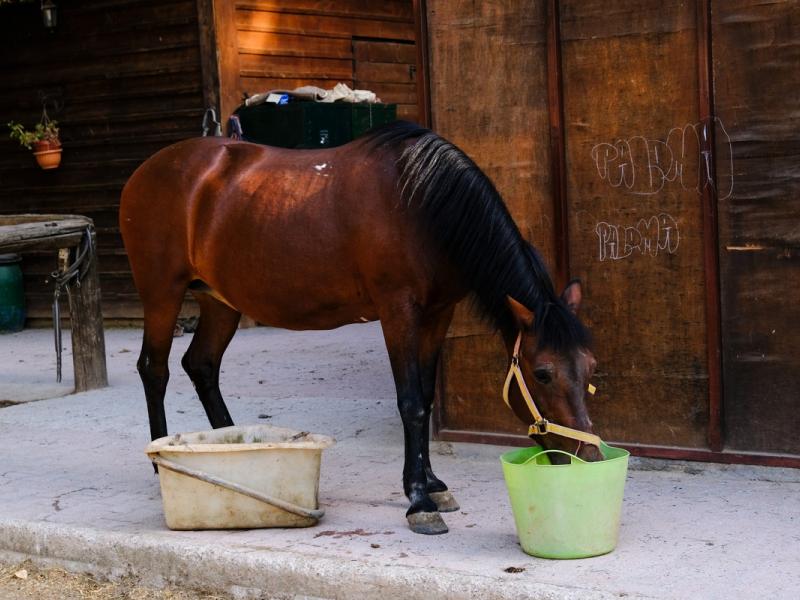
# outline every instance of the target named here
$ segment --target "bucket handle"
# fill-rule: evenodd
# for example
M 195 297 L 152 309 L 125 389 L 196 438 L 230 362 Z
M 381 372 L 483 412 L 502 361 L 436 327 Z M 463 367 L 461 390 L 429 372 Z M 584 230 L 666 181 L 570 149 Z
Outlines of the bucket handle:
M 588 463 L 576 455 L 572 454 L 568 452 L 556 449 L 549 449 L 538 453 L 532 456 L 520 465 L 525 465 L 541 456 L 546 454 L 553 453 L 562 454 L 570 457 L 572 463 L 572 459 L 576 459 L 581 462 L 579 463 L 588 464 Z
M 325 511 L 321 509 L 308 509 L 280 499 L 267 495 L 247 487 L 185 466 L 156 455 L 150 457 L 151 461 L 158 466 L 229 490 L 255 499 L 290 513 L 300 516 L 317 520 L 321 519 Z

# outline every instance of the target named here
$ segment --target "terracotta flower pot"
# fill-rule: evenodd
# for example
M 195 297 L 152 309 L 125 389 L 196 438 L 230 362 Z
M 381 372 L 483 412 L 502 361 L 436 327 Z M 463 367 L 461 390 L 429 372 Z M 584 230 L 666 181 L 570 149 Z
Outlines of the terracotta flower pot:
M 39 152 L 43 152 L 51 149 L 51 143 L 47 140 L 42 140 L 33 142 L 32 147 L 34 154 Z
M 39 151 L 33 153 L 40 167 L 45 170 L 57 168 L 60 165 L 62 150 L 59 146 L 58 148 Z

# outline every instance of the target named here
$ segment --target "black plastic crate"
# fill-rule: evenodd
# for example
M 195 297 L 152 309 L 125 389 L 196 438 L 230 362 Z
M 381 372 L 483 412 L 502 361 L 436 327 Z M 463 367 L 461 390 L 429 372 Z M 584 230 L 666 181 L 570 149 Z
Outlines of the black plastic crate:
M 396 121 L 396 104 L 372 104 L 293 102 L 283 105 L 265 103 L 250 107 L 243 106 L 235 111 L 239 118 L 245 140 L 257 143 L 288 148 L 314 148 L 335 147 L 349 142 L 373 127 Z

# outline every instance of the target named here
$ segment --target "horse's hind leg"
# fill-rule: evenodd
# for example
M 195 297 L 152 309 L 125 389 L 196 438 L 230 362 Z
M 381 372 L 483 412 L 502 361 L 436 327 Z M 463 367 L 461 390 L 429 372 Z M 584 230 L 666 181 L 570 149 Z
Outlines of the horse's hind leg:
M 398 406 L 404 427 L 405 447 L 405 457 L 403 475 L 403 488 L 411 504 L 406 516 L 413 532 L 425 534 L 438 534 L 445 533 L 449 530 L 438 512 L 436 503 L 429 496 L 424 454 L 427 441 L 425 437 L 426 423 L 429 412 L 425 407 L 419 358 L 420 343 L 419 332 L 420 321 L 417 309 L 409 299 L 399 299 L 385 307 L 379 313 L 396 386 Z
M 144 311 L 144 331 L 142 347 L 137 366 L 144 388 L 150 425 L 151 439 L 156 439 L 167 435 L 167 426 L 164 408 L 164 397 L 169 377 L 168 360 L 173 338 L 174 329 L 184 296 L 185 286 L 174 285 L 171 289 L 163 290 L 156 295 L 141 294 Z
M 436 378 L 438 361 L 443 343 L 454 312 L 454 307 L 449 307 L 424 318 L 420 335 L 420 357 L 421 381 L 426 411 L 423 438 L 423 457 L 427 482 L 427 491 L 440 512 L 451 512 L 459 510 L 459 505 L 448 488 L 433 472 L 431 465 L 429 451 L 430 427 L 430 416 L 436 388 Z
M 206 293 L 193 293 L 201 307 L 199 324 L 188 349 L 182 360 L 182 365 L 192 381 L 212 427 L 217 428 L 234 425 L 222 397 L 219 387 L 219 374 L 221 361 L 223 354 L 236 331 L 241 315 L 240 313 Z

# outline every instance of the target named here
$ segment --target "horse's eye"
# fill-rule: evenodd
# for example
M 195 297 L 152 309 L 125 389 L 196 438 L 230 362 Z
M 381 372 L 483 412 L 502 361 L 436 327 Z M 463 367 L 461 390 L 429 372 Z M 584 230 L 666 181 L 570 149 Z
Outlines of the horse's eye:
M 545 384 L 549 384 L 552 379 L 550 371 L 546 369 L 538 369 L 534 371 L 534 376 L 536 380 L 540 383 Z

